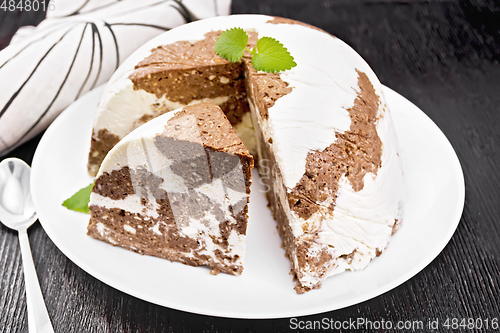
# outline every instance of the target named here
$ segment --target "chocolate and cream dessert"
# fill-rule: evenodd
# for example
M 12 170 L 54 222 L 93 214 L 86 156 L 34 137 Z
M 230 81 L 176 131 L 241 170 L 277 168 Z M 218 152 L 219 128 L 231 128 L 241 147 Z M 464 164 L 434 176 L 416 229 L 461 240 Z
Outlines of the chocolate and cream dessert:
M 108 86 L 107 90 L 115 93 L 106 94 L 100 104 L 98 114 L 93 131 L 88 167 L 89 173 L 95 174 L 102 160 L 110 149 L 124 136 L 137 127 L 162 114 L 184 106 L 204 102 L 212 102 L 219 105 L 242 139 L 251 138 L 244 143 L 250 148 L 255 147 L 249 133 L 253 133 L 245 89 L 243 62 L 233 63 L 214 54 L 214 44 L 221 31 L 216 32 L 208 32 L 203 39 L 195 42 L 182 41 L 154 48 L 149 55 L 134 66 L 134 70 L 125 74 L 126 78 Z
M 247 216 L 253 160 L 219 107 L 212 103 L 201 103 L 170 112 L 154 119 L 125 137 L 107 154 L 98 173 L 89 204 L 91 215 L 88 231 L 90 236 L 133 251 L 195 266 L 205 265 L 211 267 L 213 275 L 221 272 L 238 275 L 242 273 L 246 246 L 245 238 L 247 226 Z
M 323 279 L 347 270 L 361 270 L 384 251 L 391 237 L 401 224 L 403 213 L 403 175 L 398 153 L 398 145 L 390 112 L 385 102 L 381 84 L 366 62 L 344 42 L 319 29 L 291 20 L 258 15 L 237 15 L 199 21 L 176 28 L 152 40 L 133 54 L 113 75 L 102 98 L 94 124 L 91 150 L 89 154 L 89 173 L 96 173 L 100 162 L 111 148 L 133 129 L 148 120 L 179 107 L 209 101 L 219 104 L 236 132 L 256 159 L 261 181 L 266 186 L 266 192 L 296 283 L 296 290 L 299 294 L 320 287 Z M 249 36 L 248 47 L 252 49 L 258 37 L 271 36 L 283 44 L 293 56 L 297 66 L 280 73 L 267 73 L 254 70 L 248 51 L 240 62 L 233 63 L 214 54 L 213 45 L 220 32 L 235 27 L 242 27 Z M 167 177 L 164 181 L 175 185 L 175 180 Z

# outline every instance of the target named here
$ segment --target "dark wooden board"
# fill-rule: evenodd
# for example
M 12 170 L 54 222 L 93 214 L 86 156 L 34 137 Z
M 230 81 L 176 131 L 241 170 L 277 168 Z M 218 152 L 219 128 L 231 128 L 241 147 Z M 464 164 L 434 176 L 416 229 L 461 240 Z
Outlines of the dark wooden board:
M 427 267 L 413 278 L 393 290 L 366 302 L 336 311 L 299 318 L 303 320 L 356 320 L 361 317 L 371 321 L 421 321 L 426 324 L 438 318 L 440 325 L 439 333 L 449 331 L 442 326 L 447 318 L 500 319 L 499 293 L 500 285 L 500 155 L 499 151 L 500 95 L 500 5 L 498 1 L 477 0 L 451 1 L 388 0 L 324 1 L 298 0 L 233 0 L 232 13 L 257 13 L 294 18 L 317 26 L 344 40 L 366 59 L 384 84 L 392 88 L 420 107 L 443 131 L 455 149 L 462 165 L 466 183 L 466 200 L 463 215 L 456 233 L 441 254 Z M 227 319 L 191 314 L 154 305 L 124 294 L 96 280 L 67 259 L 50 240 L 38 222 L 29 231 L 33 255 L 41 286 L 54 327 L 59 332 L 290 332 L 291 319 L 257 320 Z M 21 258 L 16 233 L 0 225 L 0 332 L 27 332 L 26 306 Z M 17 25 L 40 22 L 42 15 L 8 14 L 0 10 L 0 47 L 4 47 Z M 7 154 L 30 162 L 40 136 Z M 458 331 L 471 332 L 480 330 L 463 328 Z M 432 331 L 427 328 L 415 332 Z M 482 332 L 495 332 L 483 328 Z

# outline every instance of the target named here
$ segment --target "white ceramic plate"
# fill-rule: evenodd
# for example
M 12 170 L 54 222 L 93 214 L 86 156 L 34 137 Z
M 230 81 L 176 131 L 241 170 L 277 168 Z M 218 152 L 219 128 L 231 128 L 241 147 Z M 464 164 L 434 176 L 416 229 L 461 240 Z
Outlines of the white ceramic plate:
M 37 149 L 32 166 L 32 194 L 41 224 L 51 239 L 65 255 L 84 270 L 110 286 L 141 299 L 164 306 L 194 313 L 235 318 L 268 318 L 289 317 L 319 313 L 346 307 L 375 297 L 405 282 L 429 264 L 441 251 L 453 235 L 461 216 L 465 193 L 463 174 L 457 157 L 452 147 L 442 132 L 422 111 L 392 90 L 385 88 L 386 97 L 392 112 L 402 150 L 408 196 L 403 224 L 382 256 L 375 260 L 362 272 L 348 272 L 326 279 L 322 288 L 302 295 L 296 295 L 289 272 L 290 266 L 281 247 L 281 242 L 256 172 L 253 177 L 247 241 L 247 254 L 244 273 L 238 277 L 222 274 L 211 276 L 208 268 L 187 266 L 152 257 L 140 255 L 93 239 L 85 234 L 89 216 L 70 211 L 60 205 L 64 200 L 92 181 L 86 169 L 94 112 L 104 88 L 101 86 L 82 97 L 59 116 L 45 133 Z

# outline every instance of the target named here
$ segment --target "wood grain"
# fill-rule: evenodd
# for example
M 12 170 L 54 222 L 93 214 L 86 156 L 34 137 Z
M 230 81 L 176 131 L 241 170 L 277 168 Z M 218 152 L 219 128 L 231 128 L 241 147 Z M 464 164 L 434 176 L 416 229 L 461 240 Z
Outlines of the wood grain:
M 456 233 L 441 254 L 424 270 L 398 288 L 366 302 L 340 310 L 301 318 L 305 320 L 320 320 L 324 318 L 343 320 L 362 318 L 369 320 L 421 320 L 426 323 L 436 318 L 442 323 L 448 318 L 500 318 L 499 294 L 500 284 L 500 178 L 499 173 L 500 115 L 500 4 L 496 1 L 479 0 L 449 1 L 394 1 L 358 0 L 316 1 L 304 0 L 254 1 L 233 0 L 232 13 L 257 13 L 294 18 L 317 26 L 344 40 L 366 59 L 384 84 L 394 89 L 421 108 L 443 131 L 457 152 L 464 172 L 466 184 L 466 200 L 463 215 Z M 196 315 L 157 306 L 124 294 L 96 280 L 67 259 L 48 238 L 38 222 L 29 231 L 34 259 L 48 310 L 57 332 L 289 332 L 290 319 L 262 320 L 239 320 Z M 16 234 L 1 225 L 0 230 L 0 332 L 28 332 L 22 266 Z M 39 136 L 9 154 L 31 162 Z M 0 42 L 7 40 L 5 30 L 6 14 L 0 11 Z M 15 23 L 27 23 L 22 18 Z

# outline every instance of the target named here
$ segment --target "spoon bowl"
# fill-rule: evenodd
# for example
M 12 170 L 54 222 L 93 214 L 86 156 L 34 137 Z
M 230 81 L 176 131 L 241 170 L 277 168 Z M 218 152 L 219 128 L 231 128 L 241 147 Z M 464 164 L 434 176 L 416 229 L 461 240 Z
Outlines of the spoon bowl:
M 37 218 L 30 192 L 30 167 L 22 160 L 14 158 L 4 159 L 0 164 L 0 221 L 8 227 L 15 230 L 26 229 L 34 223 Z
M 28 325 L 30 333 L 54 333 L 54 331 L 46 308 L 40 288 L 34 265 L 28 238 L 27 229 L 36 221 L 37 217 L 31 196 L 30 189 L 30 167 L 22 160 L 15 158 L 9 158 L 0 162 L 0 221 L 5 225 L 10 228 L 18 231 L 24 271 L 28 314 Z

